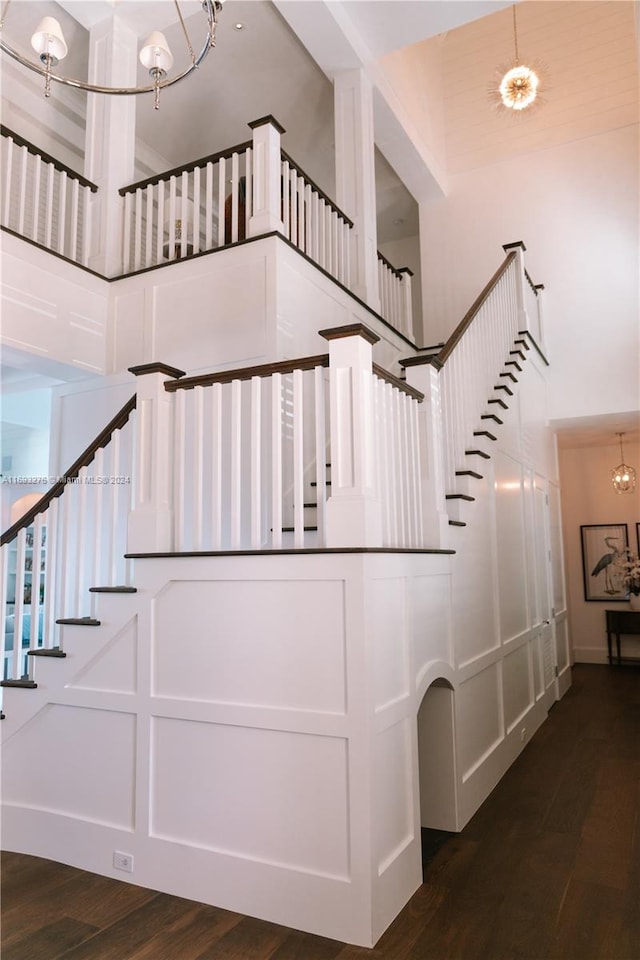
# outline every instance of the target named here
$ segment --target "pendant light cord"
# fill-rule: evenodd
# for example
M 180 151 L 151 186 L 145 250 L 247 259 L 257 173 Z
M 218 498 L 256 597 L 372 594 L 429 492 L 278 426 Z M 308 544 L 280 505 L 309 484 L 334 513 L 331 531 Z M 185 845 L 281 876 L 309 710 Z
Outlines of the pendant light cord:
M 513 8 L 513 21 L 514 35 L 515 57 L 516 65 L 519 65 L 519 60 L 518 41 L 517 36 L 516 13 L 516 6 L 514 3 Z

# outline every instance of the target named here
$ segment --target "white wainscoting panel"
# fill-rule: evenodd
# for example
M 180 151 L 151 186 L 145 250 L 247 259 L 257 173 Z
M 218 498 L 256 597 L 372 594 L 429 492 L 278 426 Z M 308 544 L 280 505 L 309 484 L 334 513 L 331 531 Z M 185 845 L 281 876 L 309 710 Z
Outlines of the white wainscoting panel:
M 269 582 L 249 582 L 171 581 L 155 601 L 153 652 L 153 692 L 155 696 L 344 714 L 346 693 L 345 663 L 344 588 L 342 581 L 285 580 Z M 185 630 L 185 610 L 189 611 L 189 627 Z
M 3 746 L 3 799 L 5 804 L 29 807 L 123 829 L 133 830 L 134 822 L 136 716 L 132 713 L 50 704 Z
M 112 640 L 107 642 L 98 655 L 88 665 L 85 669 L 80 671 L 67 686 L 71 689 L 79 689 L 134 694 L 137 688 L 137 619 L 133 618 Z
M 507 733 L 511 730 L 533 703 L 530 686 L 529 644 L 525 642 L 504 658 L 502 666 L 502 673 L 504 697 L 504 716 Z
M 335 878 L 349 877 L 347 750 L 343 739 L 156 717 L 152 722 L 151 835 L 250 859 Z
M 497 565 L 500 617 L 500 635 L 503 642 L 521 634 L 527 627 L 527 610 L 526 577 L 522 575 L 526 568 L 522 466 L 499 450 L 495 456 L 496 520 L 497 536 Z
M 459 686 L 456 720 L 457 743 L 460 752 L 459 763 L 463 782 L 470 776 L 492 749 L 498 745 L 504 734 L 502 718 L 502 699 L 499 664 L 493 664 L 473 676 Z
M 409 691 L 409 680 L 405 591 L 406 583 L 405 578 L 373 580 L 372 597 L 372 616 L 374 667 L 374 702 L 377 711 L 407 695 Z
M 383 874 L 414 838 L 413 774 L 412 769 L 412 735 L 409 719 L 404 719 L 379 733 L 376 739 L 374 774 L 374 816 L 375 858 L 379 875 Z
M 409 594 L 408 611 L 411 618 L 410 629 L 414 647 L 416 689 L 419 685 L 428 666 L 434 660 L 452 662 L 451 631 L 451 578 L 447 575 L 427 577 L 416 577 L 408 582 L 407 587 Z

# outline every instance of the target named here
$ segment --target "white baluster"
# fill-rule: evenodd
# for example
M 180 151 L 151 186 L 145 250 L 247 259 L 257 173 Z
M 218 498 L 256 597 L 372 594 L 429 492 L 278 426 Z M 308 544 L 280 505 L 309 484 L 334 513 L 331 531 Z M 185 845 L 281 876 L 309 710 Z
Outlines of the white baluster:
M 206 166 L 205 187 L 205 249 L 208 250 L 212 248 L 213 244 L 212 236 L 213 224 L 213 163 L 209 161 Z
M 0 628 L 1 632 L 0 641 L 0 680 L 9 679 L 9 671 L 8 652 L 6 648 L 6 636 L 7 628 L 6 619 L 8 615 L 7 610 L 9 563 L 10 554 L 12 549 L 10 544 L 5 544 L 0 549 L 0 610 L 2 614 L 0 618 Z
M 316 500 L 317 504 L 316 511 L 318 534 L 318 546 L 325 546 L 326 542 L 326 474 L 327 470 L 326 455 L 325 393 L 324 389 L 325 379 L 324 369 L 321 365 L 314 368 L 315 434 L 316 486 Z
M 210 387 L 211 431 L 211 505 L 212 515 L 211 519 L 212 549 L 217 550 L 222 549 L 222 384 L 216 383 Z
M 123 269 L 124 273 L 128 273 L 131 269 L 132 256 L 131 245 L 132 209 L 132 196 L 131 192 L 127 192 L 124 197 L 124 224 L 123 247 Z
M 164 221 L 165 199 L 165 181 L 159 180 L 156 186 L 157 205 L 156 216 L 156 263 L 162 263 L 164 256 Z
M 201 171 L 201 167 L 196 167 L 193 172 L 193 199 L 194 213 L 192 230 L 193 248 L 193 254 L 199 253 L 200 249 L 200 239 L 201 205 L 200 197 L 201 189 L 200 185 Z
M 135 192 L 135 211 L 134 234 L 134 270 L 139 270 L 142 265 L 142 198 L 142 191 L 139 187 Z
M 58 520 L 61 498 L 57 497 L 52 500 L 46 512 L 46 548 L 44 590 L 44 618 L 43 625 L 46 647 L 52 647 L 57 645 L 56 604 L 58 597 L 57 592 L 57 576 L 59 551 L 58 536 Z
M 175 249 L 176 245 L 176 224 L 175 222 L 177 214 L 176 187 L 176 180 L 175 176 L 171 176 L 169 180 L 169 205 L 168 259 L 175 259 L 176 253 Z
M 146 218 L 145 243 L 145 247 L 144 266 L 151 266 L 153 256 L 152 252 L 153 248 L 153 186 L 149 183 L 146 188 L 146 210 L 145 214 Z
M 239 179 L 238 154 L 233 152 L 231 160 L 231 243 L 237 242 L 239 237 L 238 230 L 239 206 L 238 202 L 239 198 Z
M 71 196 L 70 241 L 70 250 L 69 254 L 71 259 L 78 260 L 78 236 L 79 214 L 79 195 L 80 185 L 78 180 L 74 178 L 72 181 Z
M 64 255 L 65 251 L 66 219 L 67 195 L 67 175 L 65 171 L 61 171 L 59 175 L 58 208 L 58 228 L 57 251 Z
M 188 251 L 188 195 L 189 193 L 188 172 L 183 170 L 181 177 L 181 194 L 180 211 L 181 229 L 180 258 L 186 258 Z
M 253 211 L 253 189 L 254 185 L 252 171 L 252 148 L 248 147 L 245 153 L 245 230 L 244 234 L 247 238 L 250 234 L 250 222 Z
M 41 167 L 42 163 L 40 155 L 34 158 L 34 175 L 33 184 L 31 237 L 36 243 L 38 239 L 39 225 L 40 191 L 41 173 Z
M 282 417 L 281 413 L 282 379 L 281 374 L 274 373 L 271 379 L 272 383 L 271 396 L 271 503 L 272 543 L 273 549 L 279 549 L 282 545 L 282 513 L 283 491 L 282 442 Z
M 10 226 L 11 222 L 11 195 L 12 175 L 14 152 L 14 142 L 11 136 L 5 138 L 7 146 L 6 151 L 6 158 L 4 174 L 4 194 L 3 199 L 2 222 L 4 226 Z
M 226 242 L 225 229 L 225 196 L 226 174 L 226 165 L 225 158 L 221 157 L 218 163 L 218 200 L 217 204 L 218 214 L 218 246 L 224 246 Z
M 25 218 L 27 183 L 28 155 L 28 150 L 26 146 L 21 147 L 20 183 L 19 190 L 19 206 L 17 232 L 22 235 L 25 233 Z
M 175 550 L 182 551 L 188 549 L 186 529 L 186 501 L 187 497 L 186 480 L 186 464 L 191 452 L 187 447 L 186 412 L 187 398 L 185 390 L 176 390 L 174 400 L 174 450 L 175 466 L 174 489 L 174 510 Z
M 250 474 L 251 494 L 250 498 L 251 504 L 251 547 L 256 550 L 261 544 L 262 538 L 262 477 L 261 444 L 262 435 L 261 426 L 262 415 L 261 402 L 261 378 L 256 376 L 251 379 L 251 418 L 250 435 L 251 463 Z
M 299 548 L 304 546 L 304 414 L 303 389 L 303 378 L 301 370 L 297 369 L 293 371 L 293 464 L 294 528 L 294 547 Z
M 84 266 L 88 266 L 91 247 L 91 234 L 92 226 L 91 215 L 92 211 L 91 196 L 91 187 L 85 186 L 82 192 L 82 243 L 81 262 Z
M 192 491 L 193 501 L 193 549 L 199 551 L 203 549 L 204 511 L 204 387 L 195 385 L 193 392 L 192 438 L 193 452 L 192 460 L 193 464 L 193 487 Z M 176 391 L 181 394 L 186 391 Z
M 231 549 L 239 549 L 241 545 L 241 539 L 242 475 L 242 459 L 241 452 L 242 430 L 242 381 L 234 380 L 231 385 L 231 453 L 230 457 L 231 475 L 230 487 L 231 491 L 230 516 L 231 532 Z

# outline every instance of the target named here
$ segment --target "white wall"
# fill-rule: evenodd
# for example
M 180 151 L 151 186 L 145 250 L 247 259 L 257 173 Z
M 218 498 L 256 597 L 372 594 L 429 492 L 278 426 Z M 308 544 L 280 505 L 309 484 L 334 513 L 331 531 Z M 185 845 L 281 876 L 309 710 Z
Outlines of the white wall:
M 545 320 L 547 353 L 551 362 L 549 416 L 554 419 L 638 409 L 640 330 L 638 319 L 638 127 L 631 126 L 587 139 L 569 143 L 449 177 L 449 195 L 440 202 L 421 206 L 422 284 L 427 343 L 448 337 L 501 261 L 501 244 L 522 239 L 527 247 L 526 264 L 534 283 L 545 284 Z
M 580 525 L 626 523 L 628 527 L 629 548 L 637 554 L 640 548 L 636 533 L 636 524 L 640 522 L 640 487 L 631 495 L 620 495 L 614 491 L 610 478 L 610 471 L 620 463 L 620 450 L 617 444 L 603 446 L 564 448 L 559 450 L 565 552 L 573 653 L 575 661 L 603 663 L 607 661 L 607 648 L 604 612 L 606 608 L 628 610 L 629 604 L 624 602 L 585 601 L 584 594 Z M 640 443 L 624 442 L 625 461 L 640 469 Z M 623 640 L 625 655 L 640 656 L 640 643 L 637 638 L 629 637 Z

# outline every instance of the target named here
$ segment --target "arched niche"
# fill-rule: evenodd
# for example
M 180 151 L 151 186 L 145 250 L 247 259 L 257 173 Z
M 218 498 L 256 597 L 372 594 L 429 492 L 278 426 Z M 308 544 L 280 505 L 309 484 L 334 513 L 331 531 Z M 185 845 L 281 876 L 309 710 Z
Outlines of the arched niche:
M 439 676 L 430 684 L 425 693 L 417 714 L 419 779 L 421 827 L 428 829 L 454 832 L 458 830 L 456 787 L 455 731 L 454 690 L 449 680 Z

